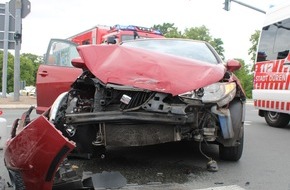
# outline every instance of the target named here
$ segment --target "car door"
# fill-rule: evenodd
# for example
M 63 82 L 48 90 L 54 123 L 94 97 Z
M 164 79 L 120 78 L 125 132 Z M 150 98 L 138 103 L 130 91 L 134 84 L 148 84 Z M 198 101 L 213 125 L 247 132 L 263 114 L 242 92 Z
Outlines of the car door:
M 39 66 L 36 79 L 37 106 L 36 110 L 38 114 L 42 113 L 48 109 L 52 105 L 55 100 L 61 93 L 69 90 L 71 85 L 82 72 L 82 70 L 78 68 L 72 67 L 71 60 L 76 57 L 80 57 L 76 49 L 77 45 L 71 41 L 59 39 L 51 39 L 44 59 L 44 63 Z

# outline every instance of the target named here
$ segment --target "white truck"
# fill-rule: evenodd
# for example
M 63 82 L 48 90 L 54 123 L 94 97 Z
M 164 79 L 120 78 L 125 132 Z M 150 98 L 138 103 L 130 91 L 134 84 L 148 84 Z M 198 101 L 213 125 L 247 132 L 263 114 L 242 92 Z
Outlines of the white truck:
M 288 3 L 271 9 L 267 14 L 261 32 L 257 50 L 257 56 L 255 64 L 253 95 L 254 105 L 259 111 L 259 116 L 264 117 L 268 125 L 274 127 L 285 127 L 289 124 L 290 116 L 290 93 L 289 89 L 290 85 L 290 52 L 289 54 L 290 46 L 290 3 Z

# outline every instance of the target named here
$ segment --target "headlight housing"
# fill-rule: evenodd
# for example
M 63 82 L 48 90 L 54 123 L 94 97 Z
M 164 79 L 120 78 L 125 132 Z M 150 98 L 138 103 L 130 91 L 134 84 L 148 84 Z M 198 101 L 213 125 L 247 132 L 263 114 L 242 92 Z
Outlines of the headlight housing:
M 204 96 L 202 97 L 202 101 L 205 103 L 217 103 L 219 107 L 220 106 L 223 106 L 230 102 L 235 96 L 236 92 L 236 83 L 234 82 L 231 82 L 227 83 L 215 83 L 204 88 Z
M 179 95 L 181 98 L 190 99 L 198 99 L 202 101 L 204 103 L 217 103 L 220 107 L 225 105 L 229 103 L 235 96 L 236 92 L 236 83 L 234 82 L 228 82 L 226 83 L 218 82 L 205 87 L 201 91 L 200 89 L 192 91 Z

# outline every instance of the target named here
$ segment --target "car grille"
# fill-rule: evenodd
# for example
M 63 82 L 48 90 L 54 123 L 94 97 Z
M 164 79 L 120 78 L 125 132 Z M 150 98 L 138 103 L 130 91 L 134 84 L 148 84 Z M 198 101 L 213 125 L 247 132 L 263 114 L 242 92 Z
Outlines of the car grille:
M 123 111 L 130 110 L 134 110 L 138 109 L 141 105 L 148 101 L 155 93 L 149 92 L 126 92 L 126 94 L 123 94 L 131 98 L 128 104 L 124 103 L 121 102 L 120 106 L 121 110 L 125 110 Z

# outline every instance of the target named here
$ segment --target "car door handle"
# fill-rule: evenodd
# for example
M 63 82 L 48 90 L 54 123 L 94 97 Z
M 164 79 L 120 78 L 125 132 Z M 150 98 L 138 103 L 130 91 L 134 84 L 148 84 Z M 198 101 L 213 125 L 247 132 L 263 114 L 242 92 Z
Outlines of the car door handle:
M 48 72 L 46 71 L 43 71 L 39 72 L 39 76 L 40 75 L 44 77 L 48 75 Z

